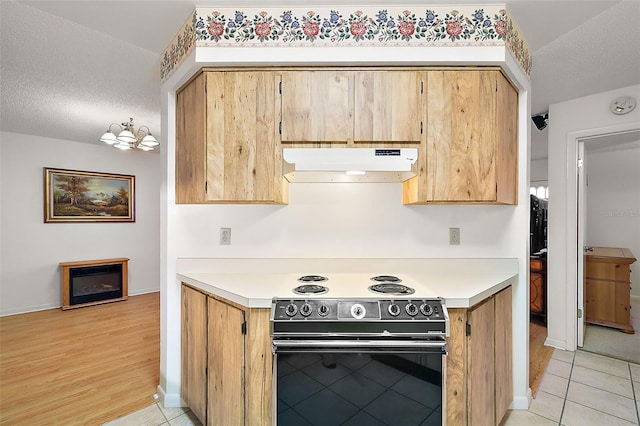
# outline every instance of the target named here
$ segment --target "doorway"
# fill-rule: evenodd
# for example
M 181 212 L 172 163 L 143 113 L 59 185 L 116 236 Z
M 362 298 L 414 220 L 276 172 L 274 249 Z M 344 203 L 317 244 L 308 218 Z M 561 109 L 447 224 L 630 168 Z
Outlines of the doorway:
M 640 334 L 624 334 L 611 323 L 594 318 L 594 306 L 601 305 L 603 301 L 621 311 L 632 307 L 629 322 L 640 332 L 640 295 L 624 295 L 622 303 L 616 299 L 614 283 L 603 281 L 598 300 L 594 300 L 593 292 L 595 281 L 590 279 L 591 297 L 585 306 L 585 274 L 584 247 L 601 247 L 626 249 L 637 256 L 640 252 L 640 187 L 637 183 L 640 179 L 640 129 L 592 135 L 577 139 L 578 168 L 577 203 L 577 294 L 578 309 L 577 334 L 577 346 L 583 350 L 635 362 L 640 362 Z M 593 251 L 588 251 L 589 256 L 593 259 Z M 638 278 L 630 281 L 640 282 Z

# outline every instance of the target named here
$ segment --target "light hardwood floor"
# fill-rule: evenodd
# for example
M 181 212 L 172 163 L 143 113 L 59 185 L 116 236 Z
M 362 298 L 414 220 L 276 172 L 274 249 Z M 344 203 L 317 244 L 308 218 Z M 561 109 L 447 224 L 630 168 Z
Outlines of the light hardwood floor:
M 530 321 L 529 355 L 530 377 L 529 382 L 533 397 L 535 397 L 546 368 L 553 353 L 553 348 L 548 346 L 544 346 L 544 342 L 547 336 L 547 328 L 543 325 L 535 321 Z
M 129 297 L 124 301 L 64 311 L 55 309 L 0 318 L 0 425 L 98 425 L 155 403 L 153 396 L 159 381 L 159 292 Z

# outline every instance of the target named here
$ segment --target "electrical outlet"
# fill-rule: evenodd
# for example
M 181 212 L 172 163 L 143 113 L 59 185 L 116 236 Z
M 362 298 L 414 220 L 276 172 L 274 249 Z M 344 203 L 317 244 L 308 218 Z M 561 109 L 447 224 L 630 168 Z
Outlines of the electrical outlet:
M 459 245 L 460 243 L 460 228 L 449 228 L 449 244 L 452 245 Z
M 231 243 L 231 228 L 220 228 L 220 245 L 230 245 Z

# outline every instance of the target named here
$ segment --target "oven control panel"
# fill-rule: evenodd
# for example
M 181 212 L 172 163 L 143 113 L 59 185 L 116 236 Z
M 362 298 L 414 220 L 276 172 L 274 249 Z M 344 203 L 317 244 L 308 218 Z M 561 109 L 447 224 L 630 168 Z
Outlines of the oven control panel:
M 381 321 L 443 321 L 446 317 L 446 309 L 439 299 L 396 299 L 374 300 L 328 299 L 274 299 L 272 306 L 272 321 L 279 321 Z

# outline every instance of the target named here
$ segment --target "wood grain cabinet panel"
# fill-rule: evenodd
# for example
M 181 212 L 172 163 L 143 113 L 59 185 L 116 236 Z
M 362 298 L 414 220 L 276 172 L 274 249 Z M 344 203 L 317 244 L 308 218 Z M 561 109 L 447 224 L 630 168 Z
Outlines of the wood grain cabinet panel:
M 631 273 L 630 265 L 637 260 L 628 248 L 592 247 L 585 255 L 585 279 L 584 286 L 586 322 L 616 328 L 627 333 L 634 334 L 634 329 L 631 323 L 630 307 L 630 277 Z
M 354 75 L 352 71 L 297 71 L 283 72 L 282 77 L 282 142 L 313 143 L 346 143 L 353 140 L 353 93 Z
M 512 286 L 507 288 L 495 295 L 494 328 L 495 362 L 495 423 L 499 425 L 503 418 L 506 414 L 513 400 L 513 363 L 512 308 Z
M 406 70 L 402 71 L 363 71 L 355 73 L 355 83 L 354 142 L 359 144 L 371 142 L 402 143 L 420 143 L 422 138 L 426 104 L 426 98 L 424 88 L 426 73 Z
M 445 393 L 446 405 L 446 424 L 459 425 L 499 425 L 513 400 L 512 325 L 512 288 L 508 287 L 469 309 L 449 309 L 450 325 L 450 336 L 447 341 L 448 349 Z
M 427 72 L 427 112 L 426 143 L 420 151 L 418 161 L 418 175 L 403 184 L 403 199 L 405 204 L 444 203 L 484 203 L 517 204 L 517 93 L 499 70 L 437 70 Z
M 422 139 L 425 111 L 424 72 L 408 70 L 316 70 L 284 72 L 282 76 L 282 142 L 289 146 L 308 147 L 357 146 L 362 147 L 401 143 L 418 144 Z
M 272 422 L 272 368 L 271 339 L 269 333 L 269 308 L 248 308 L 182 284 L 183 301 L 182 324 L 182 398 L 204 425 L 247 425 L 270 426 Z
M 207 370 L 207 297 L 202 293 L 185 286 L 182 286 L 182 293 L 181 319 L 182 323 L 181 344 L 181 396 L 202 424 L 206 424 L 207 390 L 207 384 L 205 379 Z
M 495 325 L 494 321 L 495 303 L 494 298 L 490 298 L 468 312 L 468 322 L 471 328 L 471 332 L 468 338 L 468 385 L 469 425 L 490 425 L 495 424 L 495 356 L 494 333 Z
M 205 89 L 206 75 L 202 73 L 197 76 L 187 85 L 176 93 L 176 131 L 175 180 L 176 190 L 175 197 L 178 204 L 192 203 L 192 204 L 205 202 L 206 190 L 206 172 L 207 168 L 206 137 L 206 100 Z
M 242 310 L 208 297 L 208 346 L 207 350 L 208 358 L 208 424 L 236 426 L 244 424 L 245 415 L 244 410 L 244 390 L 245 366 L 244 336 L 242 332 L 242 325 L 244 321 L 244 314 Z
M 201 73 L 177 93 L 176 170 L 176 203 L 286 203 L 287 192 L 286 183 L 282 176 L 282 156 L 279 131 L 280 114 L 279 73 L 262 71 L 236 72 L 211 71 Z

